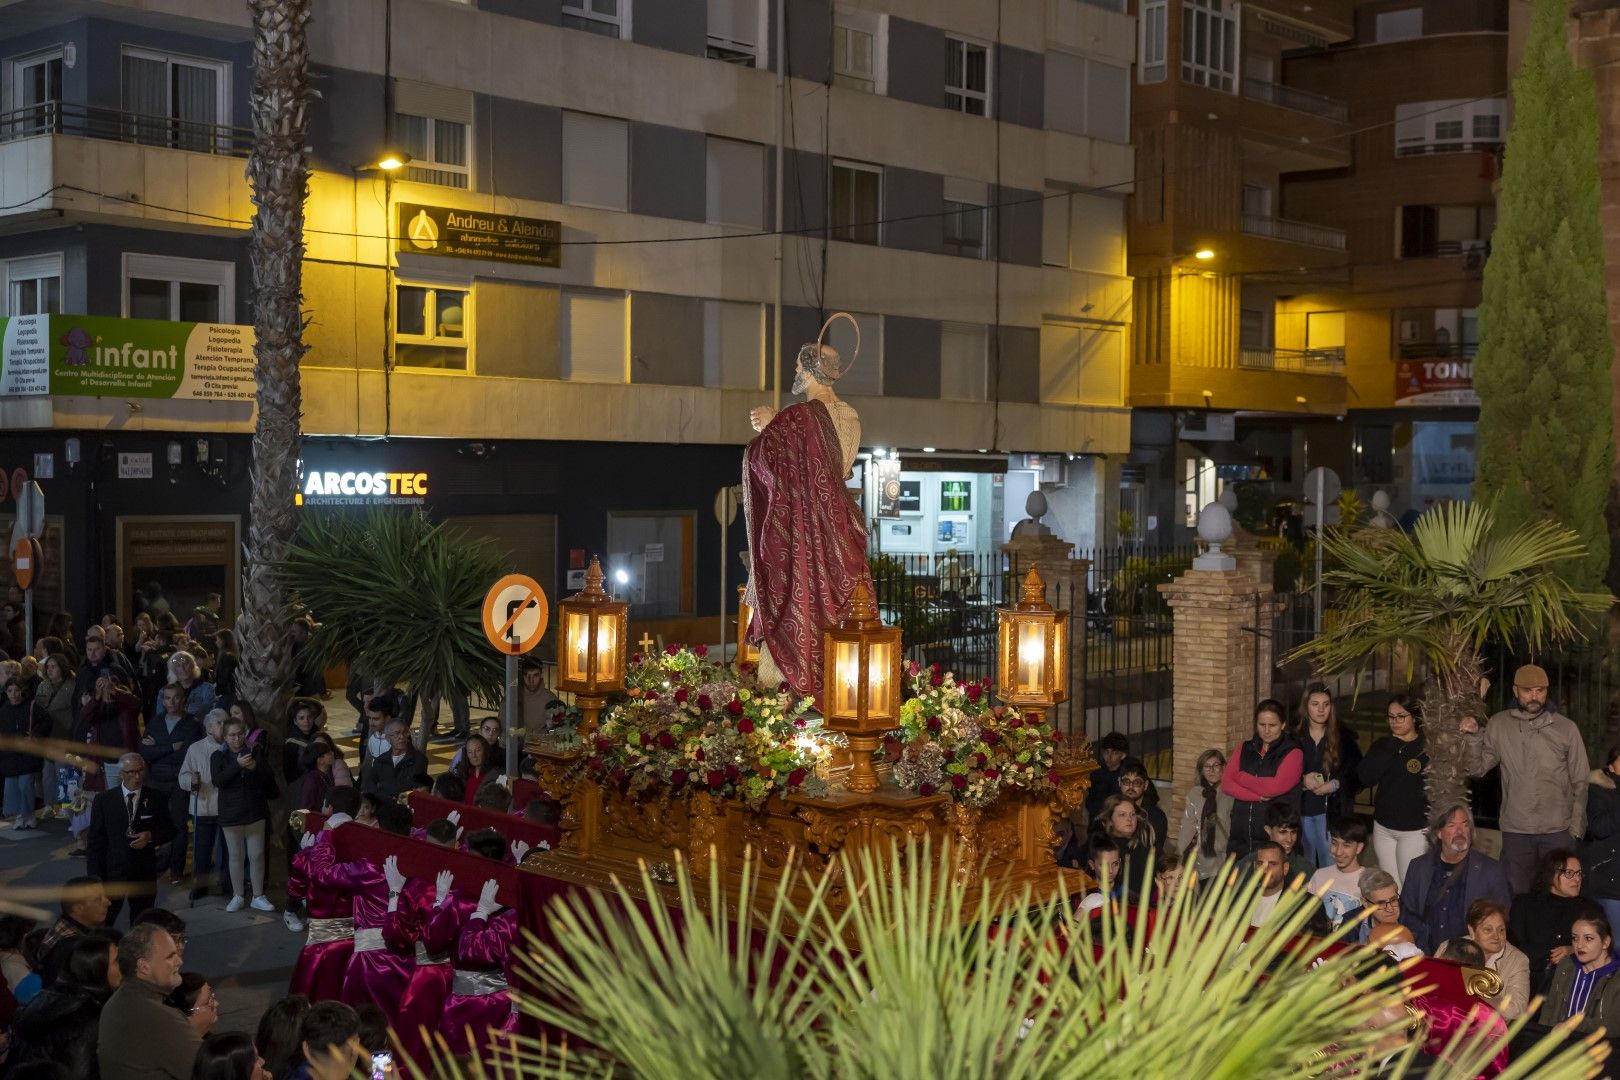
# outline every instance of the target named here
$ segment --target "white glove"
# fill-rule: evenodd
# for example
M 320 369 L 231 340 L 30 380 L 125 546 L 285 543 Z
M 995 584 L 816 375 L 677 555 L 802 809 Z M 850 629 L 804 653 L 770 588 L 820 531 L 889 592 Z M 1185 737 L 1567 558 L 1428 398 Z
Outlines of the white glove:
M 434 903 L 436 907 L 443 904 L 450 895 L 453 878 L 453 872 L 449 870 L 442 870 L 437 875 L 435 881 L 435 898 Z
M 464 831 L 463 827 L 458 826 L 455 835 L 455 841 L 459 844 L 462 839 Z
M 300 842 L 300 850 L 307 850 L 313 847 L 316 843 L 318 838 L 316 833 L 305 832 Z
M 509 776 L 503 773 L 502 775 L 498 776 L 496 782 L 503 787 L 509 790 L 511 786 L 511 780 Z
M 460 820 L 459 810 L 452 810 L 446 815 L 446 819 L 452 823 L 459 826 Z M 458 830 L 458 837 L 459 835 L 459 828 Z
M 397 911 L 400 894 L 404 887 L 406 882 L 405 876 L 399 872 L 397 856 L 390 855 L 384 859 L 383 872 L 389 888 L 389 898 L 387 910 L 391 912 Z
M 471 918 L 486 920 L 501 907 L 496 898 L 499 886 L 497 879 L 489 879 L 483 885 L 480 896 Z
M 511 844 L 510 849 L 517 862 L 521 863 L 524 857 L 530 849 L 530 845 L 521 840 L 514 840 Z

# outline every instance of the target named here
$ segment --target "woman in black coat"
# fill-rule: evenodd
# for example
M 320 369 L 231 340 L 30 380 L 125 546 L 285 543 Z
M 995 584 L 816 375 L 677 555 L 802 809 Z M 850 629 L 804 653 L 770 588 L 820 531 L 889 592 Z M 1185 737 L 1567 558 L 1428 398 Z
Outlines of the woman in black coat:
M 1584 869 L 1578 856 L 1571 850 L 1556 850 L 1542 858 L 1533 891 L 1513 897 L 1507 927 L 1509 941 L 1527 956 L 1532 994 L 1545 994 L 1552 971 L 1571 951 L 1571 930 L 1575 919 L 1598 912 L 1596 903 L 1580 895 Z
M 224 725 L 225 747 L 213 754 L 211 764 L 212 780 L 218 791 L 218 819 L 225 836 L 235 895 L 225 908 L 229 912 L 239 911 L 248 904 L 242 867 L 246 859 L 252 888 L 251 906 L 256 910 L 273 912 L 274 908 L 265 895 L 265 822 L 269 814 L 268 800 L 278 792 L 267 760 L 265 739 L 248 744 L 246 721 L 234 718 Z
M 1583 894 L 1597 902 L 1609 917 L 1612 927 L 1620 916 L 1620 791 L 1616 788 L 1620 775 L 1620 744 L 1608 748 L 1598 767 L 1591 770 L 1587 792 L 1587 832 L 1579 853 L 1585 872 Z
M 92 933 L 77 939 L 57 980 L 20 1009 L 13 1023 L 15 1041 L 11 1077 L 45 1080 L 96 1080 L 99 1075 L 97 1057 L 99 1022 L 102 1008 L 113 991 L 108 978 L 118 975 L 112 961 L 116 950 L 111 938 Z
M 34 741 L 49 738 L 51 731 L 51 718 L 20 676 L 11 676 L 5 681 L 3 697 L 0 701 L 0 737 L 7 743 L 0 751 L 0 775 L 4 781 L 4 812 L 12 821 L 13 828 L 23 830 L 35 828 L 35 796 L 44 760 L 28 745 Z

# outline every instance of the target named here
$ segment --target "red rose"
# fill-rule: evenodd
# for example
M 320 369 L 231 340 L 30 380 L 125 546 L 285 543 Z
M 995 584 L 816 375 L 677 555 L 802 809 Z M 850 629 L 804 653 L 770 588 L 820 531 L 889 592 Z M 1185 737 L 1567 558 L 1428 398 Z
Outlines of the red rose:
M 599 756 L 594 755 L 587 760 L 587 767 L 594 771 L 600 769 L 604 760 Z
M 700 710 L 707 711 L 712 707 L 712 701 L 708 694 L 700 694 L 697 700 L 697 703 Z
M 1014 714 L 1007 719 L 1007 725 L 1009 729 L 1020 729 L 1023 725 L 1023 721 L 1020 715 Z
M 700 747 L 695 752 L 694 756 L 696 760 L 701 761 L 706 760 L 706 755 L 704 750 Z
M 977 768 L 984 768 L 987 763 L 987 756 L 983 753 L 976 753 L 974 756 L 974 763 Z
M 982 695 L 982 688 L 977 684 L 969 684 L 965 689 L 966 696 L 970 702 L 977 703 Z
M 951 780 L 953 787 L 959 790 L 967 787 L 967 780 L 965 776 L 960 774 L 953 774 Z
M 937 662 L 930 665 L 930 669 L 931 673 L 938 675 L 942 674 L 943 669 L 941 664 Z
M 688 778 L 687 772 L 683 769 L 677 769 L 671 773 L 670 780 L 671 785 L 676 787 L 683 786 L 686 782 Z
M 737 779 L 740 774 L 739 768 L 734 764 L 725 765 L 724 774 L 726 781 L 733 781 Z
M 706 782 L 709 787 L 716 788 L 723 786 L 725 779 L 724 774 L 718 770 L 709 770 L 706 774 Z
M 918 791 L 919 795 L 925 796 L 929 796 L 935 793 L 935 785 L 926 782 L 919 785 Z
M 985 730 L 982 734 L 983 740 L 986 744 L 992 747 L 998 745 L 1000 738 L 1000 734 L 993 730 Z
M 943 676 L 937 670 L 938 665 L 935 665 L 936 670 L 931 677 L 931 685 L 934 687 L 938 687 L 942 685 L 943 681 Z
M 796 768 L 788 776 L 788 785 L 794 787 L 802 785 L 807 775 L 805 768 Z
M 682 647 L 678 644 L 672 643 L 666 647 L 666 654 L 672 656 L 677 655 Z
M 745 734 L 752 733 L 755 729 L 754 723 L 748 717 L 744 717 L 737 722 L 737 729 L 739 733 Z
M 622 783 L 626 777 L 626 773 L 623 767 L 621 766 L 613 769 L 610 775 L 611 780 L 616 783 Z
M 726 706 L 727 712 L 733 716 L 740 716 L 744 711 L 744 704 L 739 698 L 733 698 Z
M 674 696 L 674 700 L 679 704 L 684 704 L 688 699 L 688 691 L 683 687 L 676 690 Z
M 1000 773 L 996 768 L 985 768 L 982 775 L 987 779 L 993 780 L 999 778 Z
M 673 748 L 675 744 L 675 740 L 670 732 L 666 731 L 658 734 L 657 739 L 658 745 L 662 748 L 667 750 Z
M 738 671 L 745 673 L 751 673 L 757 670 L 757 662 L 747 661 L 738 664 Z
M 1047 781 L 1056 786 L 1060 781 L 1059 773 L 1055 769 L 1048 772 L 1047 777 Z
M 607 739 L 599 737 L 595 741 L 595 748 L 600 752 L 608 752 L 612 747 L 612 743 Z
M 931 716 L 926 719 L 926 729 L 931 733 L 937 733 L 941 730 L 942 726 L 940 718 L 936 716 Z
M 651 736 L 645 732 L 639 733 L 639 744 L 644 747 L 651 744 Z
M 706 645 L 700 644 L 695 646 L 693 650 L 696 656 L 700 658 L 706 657 L 708 651 Z
M 793 720 L 793 726 L 797 729 L 802 730 L 808 728 L 808 721 L 802 718 Z
M 643 654 L 637 653 L 632 655 L 631 660 L 631 665 L 638 665 L 644 662 L 645 658 Z
M 1061 742 L 1063 739 L 1062 733 L 1054 730 L 1051 735 L 1051 741 L 1055 743 Z
M 649 702 L 654 702 L 660 699 L 660 695 L 654 691 L 648 691 L 645 695 L 645 700 Z

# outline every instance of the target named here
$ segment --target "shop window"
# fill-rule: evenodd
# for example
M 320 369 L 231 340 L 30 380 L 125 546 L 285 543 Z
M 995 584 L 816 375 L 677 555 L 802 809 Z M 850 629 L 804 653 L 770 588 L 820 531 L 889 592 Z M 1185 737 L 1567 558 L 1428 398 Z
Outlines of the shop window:
M 988 47 L 982 43 L 951 37 L 946 37 L 946 69 L 944 102 L 946 108 L 976 116 L 990 116 L 990 56 Z
M 59 313 L 61 309 L 61 295 L 63 258 L 61 252 L 0 261 L 0 315 L 19 316 Z
M 758 144 L 714 137 L 709 137 L 706 149 L 706 220 L 711 223 L 734 225 L 757 229 L 764 227 L 766 207 L 766 148 Z
M 759 0 L 707 0 L 707 57 L 747 67 L 759 67 L 759 44 L 762 32 Z
M 235 263 L 164 256 L 126 253 L 123 258 L 123 282 L 122 313 L 124 317 L 173 321 L 215 323 L 231 321 L 234 317 L 234 288 L 236 269 Z
M 831 172 L 829 236 L 833 239 L 877 245 L 881 239 L 882 171 L 877 166 L 845 161 L 834 161 Z
M 421 285 L 400 283 L 395 288 L 394 362 L 397 367 L 471 373 L 470 350 L 470 309 L 471 293 L 470 289 L 438 285 Z
M 628 330 L 628 302 L 625 293 L 570 291 L 562 293 L 563 376 L 571 381 L 624 384 L 629 382 Z
M 561 9 L 561 20 L 563 26 L 603 36 L 622 39 L 629 39 L 629 20 L 631 0 L 565 0 Z
M 629 601 L 637 618 L 662 618 L 692 615 L 695 607 L 695 552 L 696 512 L 689 511 L 669 513 L 608 513 L 607 573 L 613 594 Z
M 122 56 L 121 97 L 125 137 L 139 143 L 205 152 L 223 149 L 221 143 L 232 138 L 227 129 L 231 118 L 229 64 L 222 61 L 176 56 L 125 47 Z
M 947 177 L 944 181 L 943 245 L 947 253 L 981 260 L 987 253 L 986 239 L 988 227 L 988 186 L 983 182 Z
M 765 306 L 761 304 L 714 300 L 706 300 L 704 306 L 704 382 L 706 386 L 758 391 L 764 386 Z
M 629 127 L 626 121 L 576 112 L 563 112 L 563 200 L 568 204 L 622 211 L 628 209 L 629 177 Z

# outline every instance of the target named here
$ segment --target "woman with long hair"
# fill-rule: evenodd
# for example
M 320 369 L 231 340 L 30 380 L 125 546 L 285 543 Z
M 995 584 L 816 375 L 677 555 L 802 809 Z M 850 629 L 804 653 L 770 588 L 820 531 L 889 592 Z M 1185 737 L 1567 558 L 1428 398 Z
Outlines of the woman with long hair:
M 1287 731 L 1284 706 L 1272 699 L 1264 699 L 1255 706 L 1253 736 L 1236 746 L 1226 764 L 1221 789 L 1233 799 L 1228 844 L 1229 854 L 1241 857 L 1267 838 L 1264 829 L 1267 804 L 1283 800 L 1298 810 L 1302 769 L 1302 751 Z
M 1197 780 L 1186 795 L 1184 814 L 1179 827 L 1175 848 L 1190 866 L 1199 881 L 1208 881 L 1218 872 L 1226 857 L 1232 800 L 1220 787 L 1226 759 L 1221 749 L 1209 748 L 1199 755 L 1196 768 Z
M 304 753 L 312 738 L 323 729 L 325 717 L 324 710 L 317 700 L 306 698 L 294 698 L 288 708 L 283 747 L 282 764 L 283 778 L 290 792 L 299 790 L 299 782 L 305 771 Z
M 1620 1015 L 1620 981 L 1611 978 L 1620 967 L 1620 960 L 1613 955 L 1613 932 L 1605 916 L 1595 909 L 1578 917 L 1561 931 L 1570 944 L 1567 954 L 1554 967 L 1539 1015 L 1540 1024 L 1552 1026 L 1579 1014 L 1584 1014 L 1578 1030 L 1585 1031 L 1613 1024 Z
M 190 1080 L 271 1080 L 272 1074 L 267 1070 L 265 1061 L 256 1048 L 253 1039 L 241 1031 L 206 1035 L 198 1051 Z
M 50 738 L 61 745 L 71 739 L 77 716 L 77 704 L 74 699 L 76 672 L 72 661 L 65 652 L 58 650 L 47 653 L 41 664 L 41 677 L 35 688 L 35 701 L 50 715 Z M 53 817 L 72 800 L 82 774 L 71 766 L 61 762 L 62 746 L 57 744 L 45 758 L 42 773 L 41 799 L 44 805 L 44 816 Z
M 1361 786 L 1374 788 L 1374 825 L 1372 843 L 1378 865 L 1404 881 L 1409 864 L 1426 851 L 1429 808 L 1424 782 L 1430 764 L 1422 731 L 1420 706 L 1414 695 L 1402 693 L 1391 696 L 1386 713 L 1390 733 L 1375 740 L 1356 769 Z
M 468 737 L 462 748 L 462 759 L 457 772 L 465 784 L 462 802 L 474 803 L 480 785 L 495 782 L 502 772 L 492 764 L 489 744 L 480 734 L 473 734 Z
M 309 998 L 303 994 L 295 993 L 274 1001 L 261 1017 L 253 1039 L 254 1046 L 271 1075 L 278 1076 L 296 1066 L 302 1057 L 301 1046 L 298 1037 L 300 1022 L 311 1006 Z
M 1145 816 L 1135 802 L 1126 796 L 1115 794 L 1106 799 L 1097 819 L 1091 824 L 1091 837 L 1106 836 L 1116 845 L 1120 856 L 1120 880 L 1126 897 L 1133 902 L 1147 898 L 1153 884 L 1146 876 L 1148 865 L 1153 856 L 1156 840 Z
M 1324 683 L 1310 684 L 1301 700 L 1295 735 L 1302 752 L 1301 830 L 1302 854 L 1314 870 L 1334 865 L 1329 848 L 1328 823 L 1353 812 L 1357 790 L 1356 771 L 1361 755 L 1355 732 L 1338 719 L 1332 694 Z

